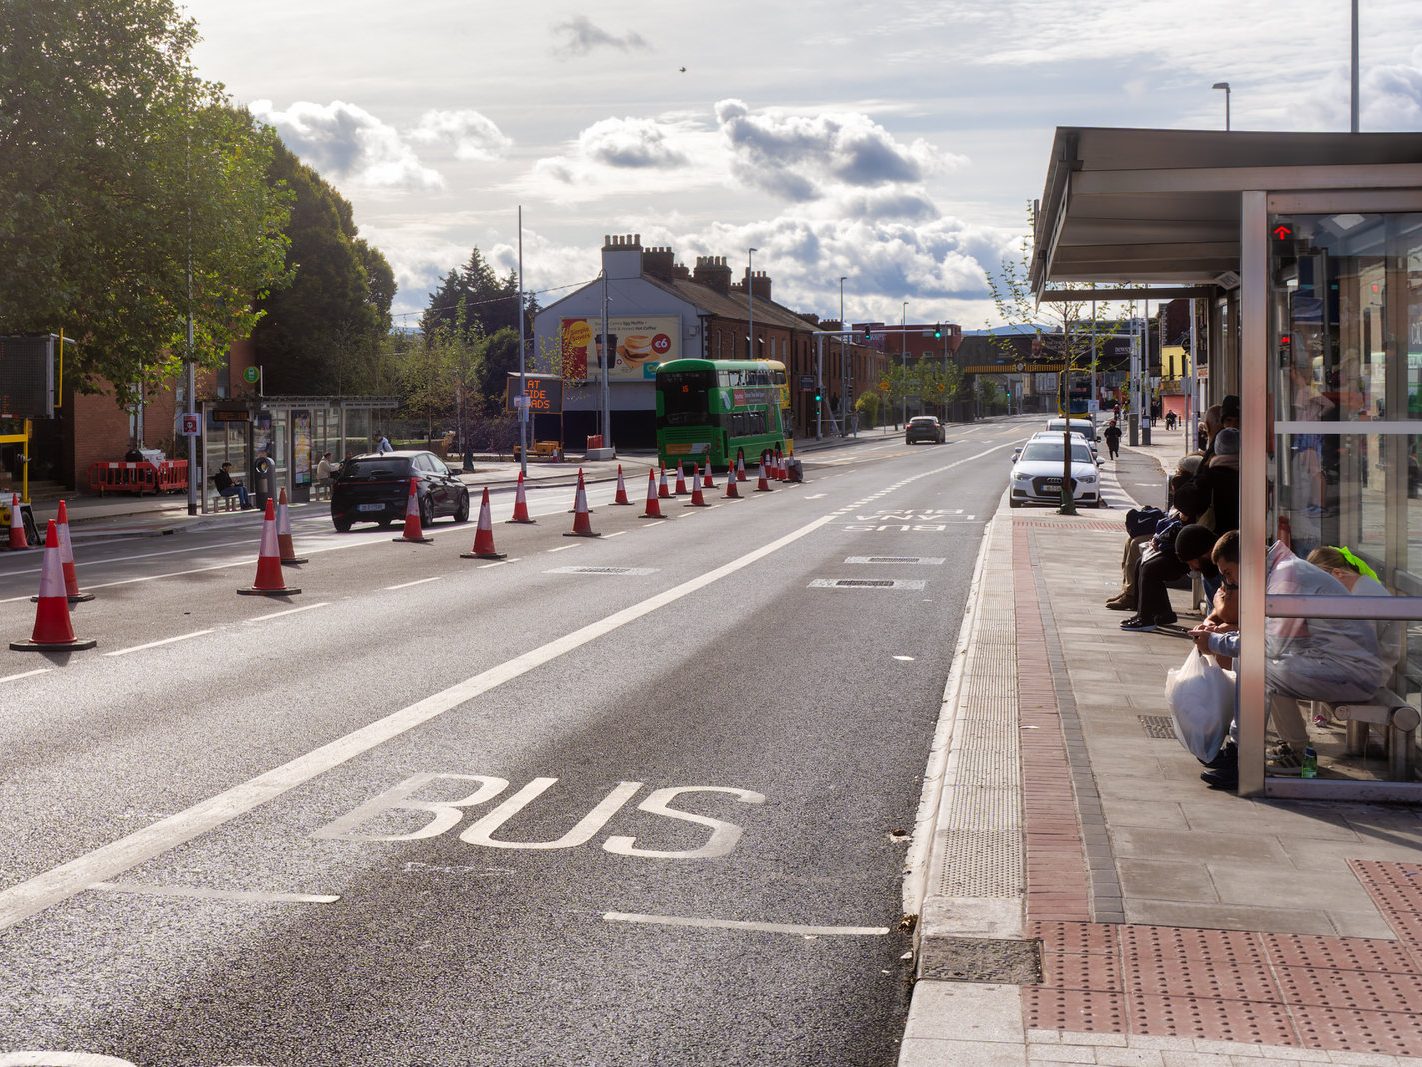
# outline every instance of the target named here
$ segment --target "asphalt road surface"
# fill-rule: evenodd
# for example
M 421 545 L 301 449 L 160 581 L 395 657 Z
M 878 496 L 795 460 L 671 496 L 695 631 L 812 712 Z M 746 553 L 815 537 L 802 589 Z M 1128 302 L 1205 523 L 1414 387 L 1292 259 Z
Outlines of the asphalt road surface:
M 97 599 L 74 609 L 74 628 L 99 648 L 55 657 L 0 650 L 0 1065 L 231 1065 L 894 1064 L 908 1000 L 907 934 L 900 932 L 902 864 L 980 534 L 1002 496 L 1012 448 L 1039 420 L 952 427 L 948 445 L 907 447 L 894 436 L 807 456 L 807 484 L 723 502 L 720 476 L 708 510 L 663 500 L 666 520 L 640 519 L 645 480 L 628 479 L 634 507 L 611 507 L 611 485 L 590 489 L 596 539 L 571 538 L 570 489 L 531 492 L 535 526 L 505 525 L 512 498 L 498 497 L 494 535 L 504 562 L 466 560 L 475 525 L 435 524 L 433 545 L 391 544 L 392 529 L 336 534 L 318 508 L 294 510 L 296 547 L 311 561 L 287 572 L 302 594 L 279 600 L 235 595 L 254 573 L 257 522 L 249 515 L 176 536 L 80 543 L 78 576 Z M 40 555 L 0 556 L 0 636 L 29 637 Z

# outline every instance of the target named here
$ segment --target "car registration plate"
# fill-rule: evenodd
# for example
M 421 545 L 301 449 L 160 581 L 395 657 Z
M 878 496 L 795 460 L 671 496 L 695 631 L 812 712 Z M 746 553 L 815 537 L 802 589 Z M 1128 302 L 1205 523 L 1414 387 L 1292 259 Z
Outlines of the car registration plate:
M 1060 488 L 1062 484 L 1062 479 L 1058 477 L 1056 478 L 1046 478 L 1041 481 L 1044 488 Z
M 356 510 L 360 512 L 376 512 L 385 510 L 385 505 L 381 503 L 363 503 L 358 505 Z

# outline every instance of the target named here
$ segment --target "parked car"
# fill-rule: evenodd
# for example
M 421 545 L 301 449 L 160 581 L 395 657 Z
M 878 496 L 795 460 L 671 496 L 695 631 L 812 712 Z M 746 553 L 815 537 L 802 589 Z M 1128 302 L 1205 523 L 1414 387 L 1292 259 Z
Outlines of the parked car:
M 343 463 L 333 483 L 331 495 L 331 515 L 334 526 L 340 532 L 348 532 L 354 522 L 372 522 L 385 526 L 404 518 L 407 508 L 410 480 L 412 476 L 417 479 L 417 494 L 422 525 L 430 524 L 437 516 L 449 515 L 458 523 L 466 522 L 470 514 L 470 494 L 468 489 L 439 457 L 427 451 L 396 451 L 359 455 Z
M 1063 453 L 1060 439 L 1054 441 L 1043 438 L 1029 441 L 1014 461 L 1009 480 L 1009 505 L 1015 509 L 1029 503 L 1060 504 L 1063 472 Z M 1086 445 L 1073 439 L 1071 454 L 1072 493 L 1075 502 L 1087 507 L 1097 508 L 1101 507 L 1100 478 L 1097 462 Z
M 1062 435 L 1060 429 L 1056 431 L 1039 431 L 1035 433 L 1028 440 L 1028 444 L 1032 441 L 1043 440 L 1060 445 Z M 1074 430 L 1070 432 L 1074 441 L 1087 446 L 1098 464 L 1104 464 L 1104 460 L 1100 459 L 1096 448 L 1078 431 Z M 1013 458 L 1015 462 L 1026 443 L 1014 451 Z
M 1094 456 L 1098 450 L 1098 437 L 1094 421 L 1082 418 L 1075 418 L 1068 419 L 1057 417 L 1048 420 L 1046 433 L 1054 431 L 1059 435 L 1065 427 L 1071 432 L 1081 434 L 1088 443 Z
M 919 441 L 941 444 L 946 443 L 946 433 L 943 426 L 935 416 L 915 416 L 907 423 L 905 436 L 906 444 L 912 444 Z

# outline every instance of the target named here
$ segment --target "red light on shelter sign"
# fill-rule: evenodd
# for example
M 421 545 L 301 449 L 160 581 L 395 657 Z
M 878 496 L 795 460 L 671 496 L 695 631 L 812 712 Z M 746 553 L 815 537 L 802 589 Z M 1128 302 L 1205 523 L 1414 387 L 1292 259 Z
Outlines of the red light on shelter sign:
M 1291 227 L 1283 224 L 1278 224 L 1270 231 L 1277 240 L 1285 240 L 1293 236 L 1293 231 Z

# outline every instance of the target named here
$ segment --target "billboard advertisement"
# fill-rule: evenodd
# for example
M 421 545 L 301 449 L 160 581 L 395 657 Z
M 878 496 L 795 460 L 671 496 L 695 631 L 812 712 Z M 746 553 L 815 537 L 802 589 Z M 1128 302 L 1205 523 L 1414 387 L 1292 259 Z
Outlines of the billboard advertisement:
M 616 341 L 609 370 L 609 381 L 631 381 L 652 380 L 659 363 L 680 357 L 681 320 L 679 316 L 609 316 L 608 331 Z M 603 321 L 600 317 L 563 318 L 559 327 L 565 377 L 571 380 L 600 380 L 604 346 L 599 342 Z

